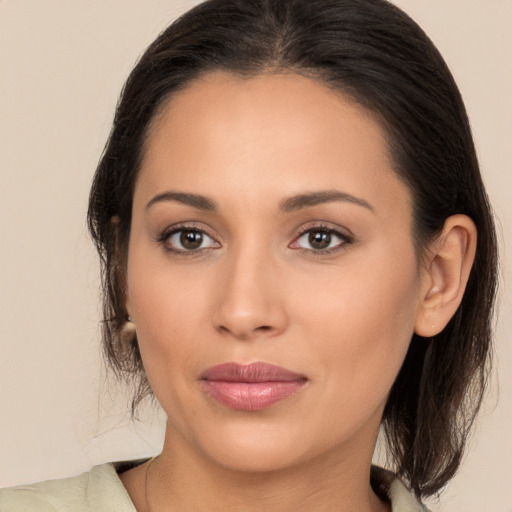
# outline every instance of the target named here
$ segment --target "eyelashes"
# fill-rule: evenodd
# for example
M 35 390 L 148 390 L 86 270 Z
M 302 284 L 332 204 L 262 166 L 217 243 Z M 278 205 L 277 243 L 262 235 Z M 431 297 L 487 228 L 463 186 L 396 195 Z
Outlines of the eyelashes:
M 205 229 L 194 223 L 184 223 L 169 227 L 156 237 L 156 240 L 167 252 L 182 256 L 196 256 L 222 247 L 221 243 Z M 342 250 L 345 246 L 354 243 L 353 235 L 340 229 L 335 229 L 331 226 L 315 223 L 311 223 L 301 228 L 298 233 L 288 245 L 288 248 L 315 255 L 325 255 Z
M 204 251 L 222 247 L 221 244 L 218 242 L 203 229 L 193 224 L 179 224 L 166 229 L 155 239 L 166 251 L 186 256 L 206 252 Z
M 318 254 L 329 254 L 341 249 L 344 245 L 353 243 L 353 236 L 328 226 L 315 226 L 302 228 L 299 235 L 288 247 L 295 249 L 301 249 Z

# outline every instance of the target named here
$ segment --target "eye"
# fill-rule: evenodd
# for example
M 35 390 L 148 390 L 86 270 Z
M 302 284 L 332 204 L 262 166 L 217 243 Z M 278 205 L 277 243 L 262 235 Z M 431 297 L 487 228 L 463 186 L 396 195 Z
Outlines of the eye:
M 211 248 L 220 247 L 219 243 L 217 242 L 204 231 L 196 228 L 176 228 L 163 234 L 158 240 L 163 243 L 166 249 L 173 252 L 179 252 L 183 253 L 188 252 L 198 251 Z
M 352 238 L 347 235 L 339 232 L 331 228 L 316 227 L 305 230 L 290 246 L 290 248 L 298 248 L 316 252 L 325 252 L 327 253 L 337 249 L 346 244 L 352 242 Z

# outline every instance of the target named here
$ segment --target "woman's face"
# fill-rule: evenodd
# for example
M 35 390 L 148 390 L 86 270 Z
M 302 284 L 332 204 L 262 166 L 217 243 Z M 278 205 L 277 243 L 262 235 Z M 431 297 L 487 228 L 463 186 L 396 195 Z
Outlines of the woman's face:
M 295 75 L 267 75 L 245 80 L 221 73 L 207 76 L 174 96 L 153 123 L 135 190 L 127 272 L 127 308 L 135 323 L 144 365 L 156 397 L 168 415 L 168 434 L 173 442 L 226 467 L 249 470 L 269 470 L 291 466 L 328 453 L 335 457 L 371 457 L 385 401 L 408 348 L 424 289 L 413 243 L 410 193 L 394 173 L 381 129 L 367 112 L 318 83 Z

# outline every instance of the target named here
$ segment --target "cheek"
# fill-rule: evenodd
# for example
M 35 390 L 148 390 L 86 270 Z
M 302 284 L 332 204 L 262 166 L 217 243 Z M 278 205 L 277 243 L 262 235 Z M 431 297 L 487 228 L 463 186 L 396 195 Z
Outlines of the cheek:
M 313 356 L 319 360 L 319 366 L 325 368 L 324 377 L 319 374 L 318 379 L 326 379 L 326 386 L 340 406 L 350 401 L 354 409 L 365 407 L 373 401 L 374 405 L 385 399 L 403 362 L 412 336 L 419 292 L 419 279 L 417 275 L 415 258 L 401 259 L 401 265 L 395 264 L 391 258 L 387 259 L 388 264 L 382 264 L 385 258 L 378 258 L 381 263 L 360 261 L 357 265 L 348 265 L 324 281 L 324 286 L 298 295 L 304 297 L 298 308 L 303 311 L 303 327 L 308 333 L 306 337 L 313 341 Z M 350 392 L 340 394 L 340 388 Z
M 188 405 L 193 398 L 194 389 L 190 379 L 199 372 L 198 355 L 205 351 L 205 347 L 201 344 L 202 340 L 208 339 L 204 331 L 204 326 L 197 320 L 201 309 L 197 292 L 192 286 L 184 286 L 183 279 L 178 278 L 162 268 L 144 264 L 142 272 L 132 271 L 129 284 L 129 294 L 136 325 L 139 347 L 146 374 L 155 396 L 169 418 L 185 432 L 188 428 L 186 418 L 191 415 Z
M 158 387 L 158 383 L 173 378 L 178 374 L 171 369 L 183 367 L 197 349 L 199 340 L 206 337 L 200 334 L 200 329 L 204 329 L 204 323 L 199 322 L 198 318 L 202 310 L 201 301 L 203 297 L 196 286 L 191 285 L 192 277 L 185 272 L 173 269 L 161 255 L 155 256 L 155 251 L 146 250 L 144 246 L 140 247 L 133 246 L 129 255 L 128 266 L 128 298 L 132 315 L 135 320 L 141 354 L 148 377 L 152 385 Z
M 137 330 L 140 347 L 143 354 L 156 358 L 163 357 L 167 361 L 172 361 L 179 357 L 185 357 L 188 351 L 192 351 L 201 337 L 199 333 L 201 327 L 197 320 L 199 306 L 197 294 L 191 293 L 179 293 L 171 288 L 162 290 L 164 283 L 159 280 L 153 287 L 150 282 L 133 289 L 134 309 L 137 321 Z

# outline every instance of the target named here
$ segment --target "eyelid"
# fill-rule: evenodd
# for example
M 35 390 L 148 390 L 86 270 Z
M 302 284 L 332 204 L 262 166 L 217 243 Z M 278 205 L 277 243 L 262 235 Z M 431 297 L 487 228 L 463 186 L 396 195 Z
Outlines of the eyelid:
M 314 222 L 314 221 L 301 226 L 297 234 L 289 245 L 290 248 L 303 251 L 311 254 L 320 255 L 326 255 L 338 251 L 343 250 L 345 246 L 354 243 L 354 236 L 348 228 L 343 228 L 339 226 L 334 226 L 330 223 L 322 222 Z M 292 247 L 292 245 L 297 243 L 300 238 L 309 232 L 313 232 L 316 231 L 321 231 L 332 234 L 338 237 L 342 241 L 334 247 L 323 249 L 309 249 L 301 247 Z
M 197 255 L 204 252 L 221 246 L 220 242 L 206 229 L 204 225 L 193 221 L 187 221 L 171 225 L 162 230 L 155 238 L 156 242 L 163 246 L 165 251 L 179 255 L 188 256 Z M 214 247 L 199 248 L 194 250 L 178 249 L 169 247 L 166 243 L 172 235 L 173 235 L 182 231 L 196 231 L 205 235 L 213 241 L 217 245 Z

